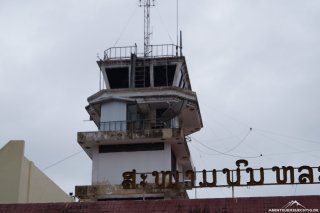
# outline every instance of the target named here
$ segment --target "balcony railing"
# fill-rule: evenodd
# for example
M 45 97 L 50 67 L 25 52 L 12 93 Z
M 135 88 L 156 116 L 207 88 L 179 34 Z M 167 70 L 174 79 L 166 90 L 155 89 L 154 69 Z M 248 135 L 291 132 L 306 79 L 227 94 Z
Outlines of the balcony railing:
M 150 52 L 148 57 L 170 57 L 179 56 L 179 51 L 180 47 L 176 45 L 172 44 L 166 44 L 162 45 L 150 45 Z
M 134 54 L 139 57 L 153 58 L 158 57 L 171 57 L 182 56 L 181 47 L 174 44 L 163 44 L 161 45 L 149 45 L 149 50 L 151 51 L 147 54 L 149 55 L 144 55 L 144 53 L 138 53 L 138 49 L 137 45 L 133 46 L 119 47 L 111 47 L 104 51 L 104 60 L 119 60 L 130 59 L 132 54 Z
M 178 128 L 178 125 L 175 124 L 174 120 L 162 121 L 154 119 L 155 120 L 146 120 L 126 121 L 117 121 L 101 122 L 100 125 L 100 131 L 133 131 L 137 130 L 154 129 L 173 128 Z
M 114 60 L 129 59 L 131 58 L 131 54 L 137 54 L 137 46 L 128 46 L 124 47 L 114 47 L 108 48 L 108 49 L 104 51 L 104 60 Z

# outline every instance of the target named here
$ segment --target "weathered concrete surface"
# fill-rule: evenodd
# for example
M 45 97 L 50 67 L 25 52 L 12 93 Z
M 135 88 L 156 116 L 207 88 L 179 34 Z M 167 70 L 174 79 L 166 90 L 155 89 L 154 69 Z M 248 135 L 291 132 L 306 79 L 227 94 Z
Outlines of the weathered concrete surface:
M 0 205 L 0 213 L 20 213 L 24 212 L 33 213 L 56 213 L 60 212 L 69 213 L 96 213 L 101 212 L 105 213 L 109 212 L 120 213 L 145 213 L 149 212 L 192 213 L 260 213 L 269 212 L 269 209 L 280 209 L 291 201 L 297 201 L 308 209 L 317 209 L 320 213 L 320 196 L 295 196 L 291 197 L 266 197 L 244 198 L 240 198 L 234 199 L 230 198 L 224 199 L 208 199 L 186 200 L 169 200 L 147 201 L 108 201 L 94 202 L 72 203 L 61 203 L 39 204 L 14 204 Z M 303 208 L 294 206 L 291 208 L 299 208 Z
M 184 184 L 180 183 L 180 188 L 176 189 L 175 188 L 169 189 L 165 189 L 157 188 L 155 184 L 147 183 L 144 188 L 140 185 L 136 185 L 136 189 L 123 189 L 123 185 L 113 185 L 103 184 L 99 185 L 79 186 L 75 186 L 75 193 L 76 197 L 77 197 L 83 201 L 110 200 L 116 198 L 136 198 L 137 200 L 143 197 L 149 198 L 156 197 L 163 197 L 167 199 L 183 199 L 188 198 Z

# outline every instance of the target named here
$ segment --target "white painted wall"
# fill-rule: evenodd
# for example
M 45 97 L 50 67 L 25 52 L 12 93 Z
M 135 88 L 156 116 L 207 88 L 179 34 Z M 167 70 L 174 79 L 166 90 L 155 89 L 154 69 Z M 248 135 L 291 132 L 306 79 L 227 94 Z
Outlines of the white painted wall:
M 181 69 L 182 63 L 177 63 L 175 74 L 173 81 L 173 85 L 171 86 L 174 86 L 179 87 L 179 83 L 182 76 L 180 69 Z
M 127 117 L 127 106 L 126 102 L 118 101 L 109 101 L 111 102 L 103 103 L 101 106 L 101 122 L 120 121 L 126 121 Z M 108 130 L 112 130 L 110 131 L 117 130 L 122 130 L 120 129 L 126 130 L 126 123 L 125 123 L 114 122 L 103 125 L 101 125 L 100 128 L 101 131 Z M 123 124 L 122 125 L 122 126 L 119 125 Z
M 111 184 L 121 184 L 123 179 L 122 176 L 123 172 L 130 171 L 134 169 L 138 172 L 166 171 L 171 170 L 171 144 L 165 144 L 165 149 L 157 151 L 150 151 L 128 152 L 106 153 L 98 153 L 98 146 L 93 151 L 93 164 L 92 183 L 93 185 L 107 182 Z M 150 181 L 154 179 L 150 179 Z
M 69 202 L 73 201 L 71 197 L 70 197 L 51 180 L 30 161 L 24 157 L 24 151 L 25 141 L 11 141 L 4 146 L 4 147 L 0 149 L 0 204 L 9 203 L 34 203 Z
M 100 73 L 101 71 L 100 75 L 102 73 L 103 78 L 102 83 L 104 83 L 106 89 L 110 89 L 110 85 L 108 80 L 107 75 L 105 71 L 106 66 L 105 68 L 105 66 L 101 66 Z M 103 88 L 103 85 L 102 86 Z

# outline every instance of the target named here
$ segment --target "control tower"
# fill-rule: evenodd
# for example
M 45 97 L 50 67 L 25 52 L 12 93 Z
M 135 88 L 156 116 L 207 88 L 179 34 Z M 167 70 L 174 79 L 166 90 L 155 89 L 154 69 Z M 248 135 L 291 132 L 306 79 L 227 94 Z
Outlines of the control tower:
M 202 121 L 196 93 L 192 91 L 185 57 L 182 53 L 182 45 L 171 44 L 151 45 L 145 35 L 144 51 L 140 53 L 137 45 L 122 47 L 112 47 L 105 50 L 103 59 L 96 61 L 102 74 L 105 87 L 88 98 L 88 105 L 86 109 L 98 130 L 93 132 L 78 132 L 78 143 L 92 160 L 92 186 L 76 186 L 76 196 L 85 200 L 111 200 L 146 199 L 165 199 L 188 198 L 186 187 L 182 186 L 174 189 L 154 189 L 152 186 L 126 190 L 122 183 L 123 179 L 123 172 L 134 171 L 142 175 L 137 175 L 137 184 L 143 179 L 143 174 L 158 171 L 182 172 L 180 176 L 174 178 L 173 182 L 183 182 L 189 178 L 185 175 L 185 171 L 194 169 L 188 146 L 188 136 L 202 128 Z M 145 0 L 143 4 L 146 16 L 150 7 L 150 0 Z M 149 175 L 145 183 L 153 183 L 155 178 Z

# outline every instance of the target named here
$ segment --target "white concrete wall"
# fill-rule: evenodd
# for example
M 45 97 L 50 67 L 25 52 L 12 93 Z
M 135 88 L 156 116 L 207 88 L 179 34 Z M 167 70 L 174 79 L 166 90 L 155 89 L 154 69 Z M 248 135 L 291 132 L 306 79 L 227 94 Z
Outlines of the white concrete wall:
M 179 87 L 179 83 L 182 76 L 180 69 L 181 69 L 182 63 L 177 63 L 175 74 L 173 82 L 173 83 L 172 87 L 173 86 Z
M 111 102 L 103 103 L 101 106 L 101 118 L 100 122 L 120 121 L 126 121 L 127 117 L 127 106 L 126 102 L 116 101 L 109 101 Z M 101 125 L 100 128 L 101 131 L 108 130 L 106 131 L 111 130 L 111 131 L 116 130 L 126 129 L 126 123 L 123 123 L 124 126 L 120 127 L 121 123 L 117 122 L 113 122 L 103 125 Z
M 98 153 L 98 148 L 93 150 L 93 170 L 92 183 L 93 185 L 101 183 L 121 184 L 123 179 L 122 176 L 123 172 L 130 171 L 134 169 L 138 172 L 166 171 L 171 171 L 171 144 L 165 144 L 165 150 L 151 151 L 125 152 L 109 153 Z
M 36 203 L 59 202 L 72 202 L 72 198 L 70 197 L 62 190 L 49 178 L 42 172 L 30 161 L 24 157 L 24 141 L 11 141 L 0 150 L 0 203 Z
M 12 142 L 5 145 L 0 151 L 0 203 L 19 203 L 19 186 L 20 188 L 21 165 L 22 159 L 23 161 L 24 146 L 21 146 L 22 141 L 15 141 L 17 142 Z
M 29 186 L 28 199 L 28 203 L 36 203 L 57 202 L 73 202 L 72 198 L 63 191 L 49 178 L 36 167 L 33 163 L 29 161 Z
M 102 82 L 105 86 L 107 88 L 105 89 L 110 89 L 110 86 L 107 76 L 105 69 L 106 67 L 105 66 L 101 66 L 100 72 L 101 72 L 103 77 Z M 102 86 L 103 88 L 103 85 Z

